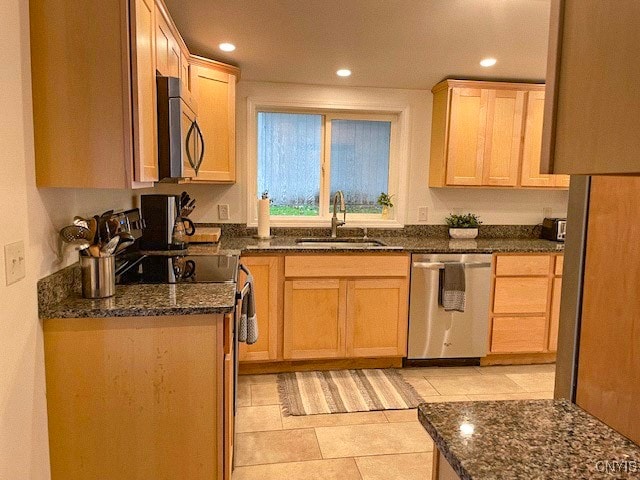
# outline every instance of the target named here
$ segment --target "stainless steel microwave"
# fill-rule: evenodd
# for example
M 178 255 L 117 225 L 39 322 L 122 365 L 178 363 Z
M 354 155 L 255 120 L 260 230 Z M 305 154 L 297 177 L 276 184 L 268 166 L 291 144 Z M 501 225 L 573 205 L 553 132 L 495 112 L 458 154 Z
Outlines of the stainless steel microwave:
M 205 143 L 203 135 L 197 120 L 197 108 L 193 99 L 182 91 L 181 80 L 176 77 L 156 76 L 157 90 L 158 157 L 159 175 L 159 181 L 174 183 L 184 181 L 197 176 L 204 157 Z

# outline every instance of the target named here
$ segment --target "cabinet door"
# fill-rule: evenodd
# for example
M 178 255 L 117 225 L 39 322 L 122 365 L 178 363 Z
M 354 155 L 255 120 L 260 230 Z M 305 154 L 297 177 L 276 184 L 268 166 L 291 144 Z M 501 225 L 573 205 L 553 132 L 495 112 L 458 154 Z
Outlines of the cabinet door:
M 407 309 L 408 295 L 407 278 L 401 279 L 361 279 L 348 281 L 347 304 L 347 322 L 346 353 L 348 357 L 363 357 L 402 356 L 406 355 L 408 315 Z
M 483 161 L 487 111 L 488 90 L 469 88 L 453 88 L 452 91 L 447 162 L 446 185 L 482 185 L 483 177 Z
M 155 11 L 156 26 L 155 31 L 155 49 L 156 69 L 159 74 L 163 76 L 169 76 L 168 61 L 169 52 L 172 36 L 166 23 L 166 22 L 159 9 L 156 6 Z
M 346 290 L 346 281 L 334 279 L 319 279 L 315 280 L 291 280 L 285 282 L 284 311 L 284 360 L 303 359 L 343 358 L 345 354 Z
M 191 85 L 190 70 L 189 59 L 185 52 L 181 51 L 180 54 L 180 77 L 182 81 L 183 89 L 191 93 Z
M 546 319 L 543 315 L 535 317 L 497 317 L 493 318 L 493 324 L 491 340 L 491 353 L 531 353 L 544 352 L 546 345 L 545 337 Z
M 495 279 L 495 285 L 493 309 L 493 313 L 500 314 L 523 314 L 536 313 L 545 314 L 547 307 L 549 281 L 548 277 L 499 277 Z
M 155 43 L 155 18 L 153 0 L 135 0 L 131 2 L 132 10 L 132 81 L 134 133 L 135 180 L 142 182 L 149 182 L 158 180 L 156 90 Z
M 278 312 L 279 286 L 278 257 L 243 257 L 241 263 L 248 267 L 254 279 L 256 309 L 259 337 L 258 341 L 251 346 L 241 342 L 239 353 L 240 362 L 254 360 L 259 361 L 276 360 L 278 356 L 278 343 L 277 339 L 278 327 Z M 239 281 L 244 282 L 244 273 Z
M 508 186 L 516 186 L 518 182 L 518 173 L 521 155 L 522 129 L 525 93 L 524 91 L 503 90 L 488 90 L 486 137 L 483 164 L 483 185 Z
M 562 278 L 555 278 L 553 279 L 551 308 L 549 326 L 549 338 L 548 349 L 553 352 L 557 351 L 558 335 L 560 308 L 561 294 Z
M 224 478 L 226 480 L 231 480 L 231 476 L 233 467 L 234 428 L 235 406 L 235 365 L 234 352 L 235 344 L 233 334 L 233 324 L 236 318 L 232 315 L 226 315 L 224 322 L 224 360 L 223 364 L 224 386 L 224 402 L 223 407 L 224 429 Z
M 528 94 L 524 144 L 521 179 L 521 185 L 526 186 L 549 187 L 554 186 L 554 181 L 552 175 L 540 174 L 540 167 L 544 105 L 544 97 L 545 95 L 543 91 L 531 91 Z
M 228 73 L 219 71 L 214 68 L 196 65 L 192 76 L 194 93 L 198 109 L 198 121 L 204 137 L 204 157 L 198 175 L 192 177 L 194 182 L 225 183 L 235 183 L 235 76 Z

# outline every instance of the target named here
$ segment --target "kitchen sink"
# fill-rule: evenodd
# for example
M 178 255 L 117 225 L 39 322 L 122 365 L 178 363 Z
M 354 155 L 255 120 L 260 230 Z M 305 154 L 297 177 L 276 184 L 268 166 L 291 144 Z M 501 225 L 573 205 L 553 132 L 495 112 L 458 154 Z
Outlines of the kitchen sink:
M 384 243 L 377 239 L 361 238 L 325 238 L 303 238 L 296 241 L 297 245 L 303 247 L 330 248 L 351 248 L 355 249 L 380 247 L 391 248 L 396 248 L 394 247 L 389 247 Z

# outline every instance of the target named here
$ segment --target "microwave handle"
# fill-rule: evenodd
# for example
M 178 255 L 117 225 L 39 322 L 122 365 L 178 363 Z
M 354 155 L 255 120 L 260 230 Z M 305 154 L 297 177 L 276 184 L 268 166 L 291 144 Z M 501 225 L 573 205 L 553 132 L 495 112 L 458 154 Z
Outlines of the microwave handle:
M 196 128 L 201 147 L 199 152 L 198 159 L 194 168 L 196 172 L 196 177 L 202 164 L 204 157 L 205 147 L 205 143 L 203 134 L 199 125 L 196 119 L 195 124 L 195 128 Z
M 194 120 L 191 125 L 189 129 L 185 140 L 186 146 L 186 153 L 188 162 L 191 167 L 195 170 L 197 176 L 197 169 L 194 160 L 190 146 L 192 136 L 194 132 L 197 127 L 196 121 Z M 194 136 L 194 147 L 196 140 Z M 193 155 L 195 155 L 195 152 L 193 152 Z

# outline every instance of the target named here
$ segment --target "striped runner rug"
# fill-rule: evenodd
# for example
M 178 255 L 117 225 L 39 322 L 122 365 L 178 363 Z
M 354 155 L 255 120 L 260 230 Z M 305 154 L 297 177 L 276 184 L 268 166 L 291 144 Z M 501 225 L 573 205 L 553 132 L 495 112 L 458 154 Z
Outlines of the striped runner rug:
M 423 400 L 414 389 L 402 376 L 397 369 L 364 369 L 360 370 L 323 371 L 283 373 L 278 375 L 278 389 L 284 414 L 288 416 L 299 416 L 319 414 L 359 412 L 385 410 L 410 409 L 418 406 Z

